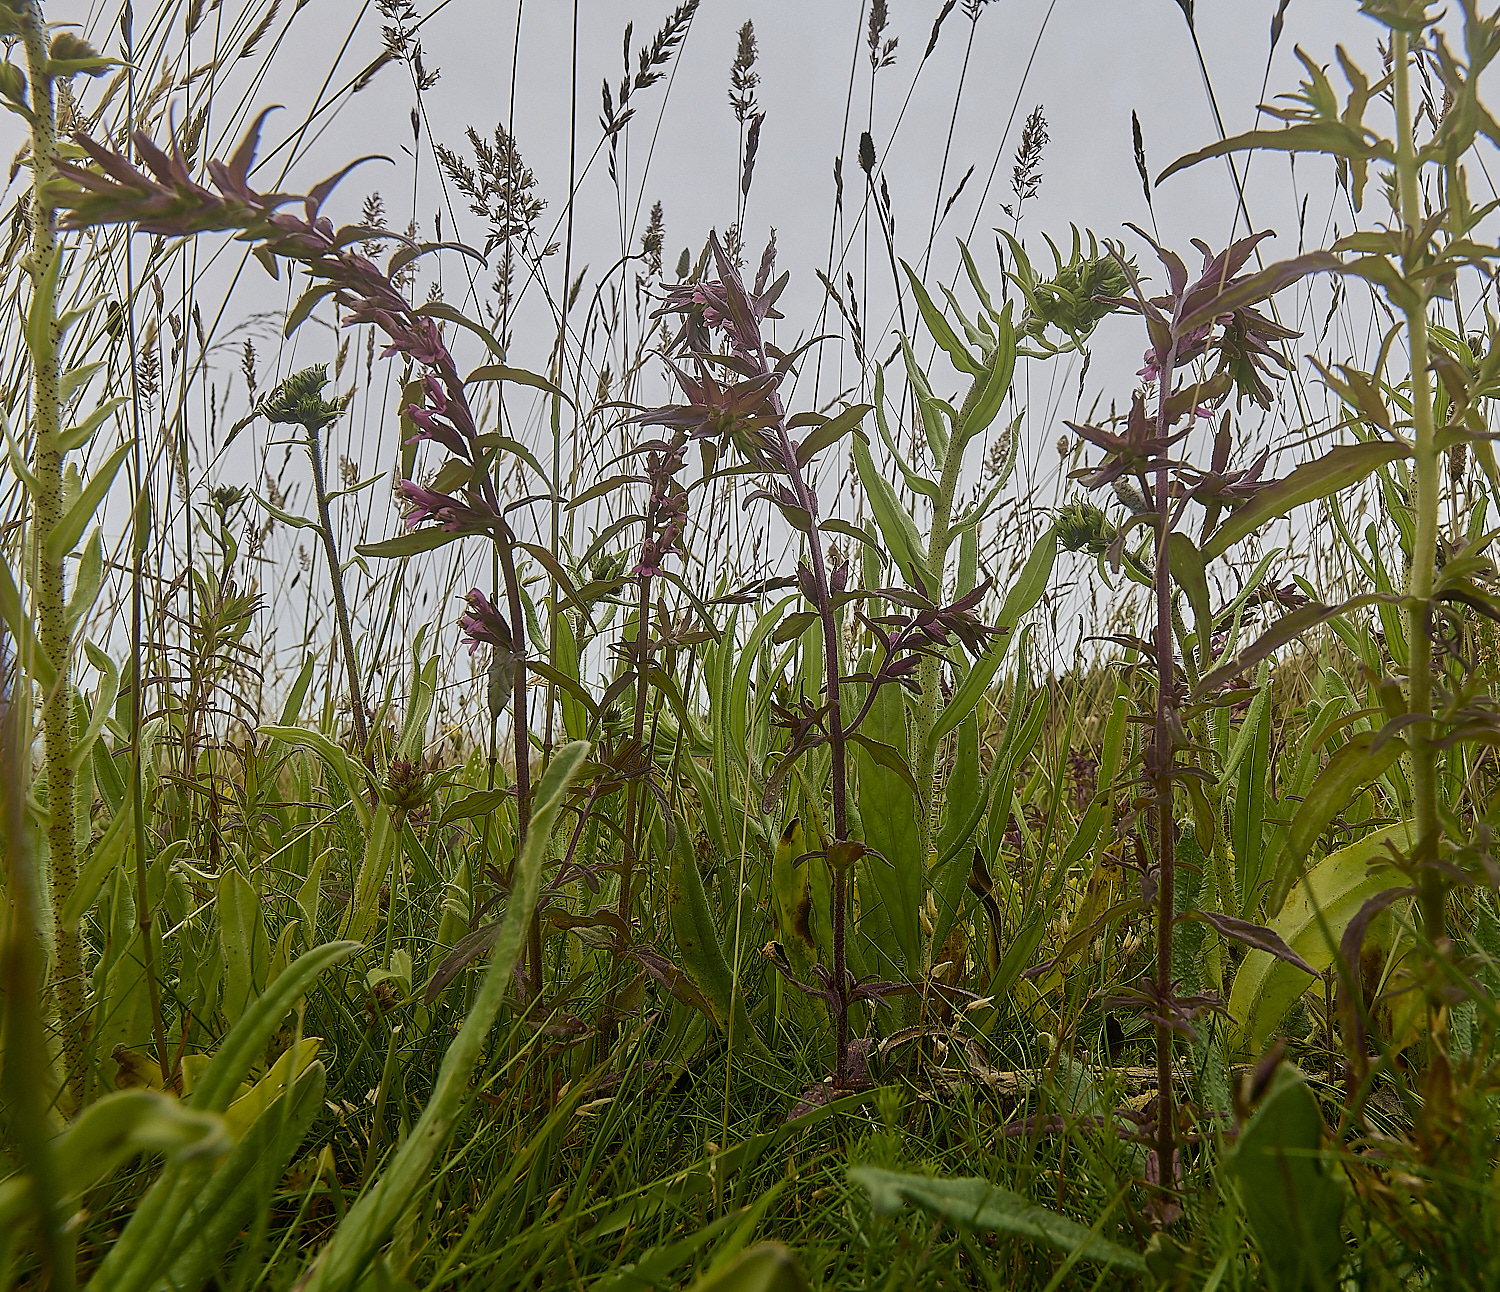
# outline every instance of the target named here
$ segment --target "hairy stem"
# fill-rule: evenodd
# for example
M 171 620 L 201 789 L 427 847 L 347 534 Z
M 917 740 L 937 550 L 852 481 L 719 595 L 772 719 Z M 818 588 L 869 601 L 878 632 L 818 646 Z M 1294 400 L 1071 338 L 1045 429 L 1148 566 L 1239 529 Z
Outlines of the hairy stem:
M 914 763 L 915 778 L 922 795 L 918 813 L 919 853 L 924 871 L 933 859 L 933 840 L 936 829 L 937 802 L 936 765 L 937 749 L 930 737 L 937 720 L 940 702 L 940 659 L 933 653 L 923 653 L 918 672 L 920 694 L 913 713 L 910 747 Z M 975 378 L 960 410 L 941 466 L 938 498 L 934 503 L 927 553 L 927 566 L 938 586 L 928 591 L 933 600 L 941 602 L 948 551 L 950 547 L 953 504 L 962 473 L 964 441 L 963 428 L 988 379 L 987 374 Z
M 61 915 L 77 883 L 77 854 L 75 796 L 76 774 L 70 763 L 73 743 L 71 645 L 66 618 L 65 553 L 49 551 L 49 542 L 62 516 L 63 451 L 60 441 L 62 407 L 58 350 L 61 333 L 55 308 L 60 254 L 56 210 L 45 194 L 57 156 L 56 111 L 53 82 L 48 70 L 48 45 L 39 0 L 28 0 L 20 18 L 31 86 L 32 139 L 31 247 L 23 263 L 31 279 L 33 293 L 26 332 L 33 370 L 34 464 L 37 483 L 33 540 L 36 557 L 35 603 L 41 649 L 55 670 L 54 682 L 43 698 L 42 713 L 49 809 L 48 838 L 54 920 L 54 987 L 60 1017 L 66 1078 L 74 1100 L 83 1100 L 86 1084 L 82 1029 L 84 979 L 79 932 Z
M 841 671 L 839 633 L 817 521 L 819 504 L 806 482 L 785 425 L 785 410 L 778 392 L 771 395 L 775 416 L 775 430 L 784 469 L 797 503 L 808 515 L 807 545 L 823 639 L 827 709 L 826 729 L 829 737 L 833 802 L 833 845 L 838 845 L 848 838 L 847 746 L 840 700 Z M 847 1085 L 848 1025 L 848 986 L 844 949 L 844 909 L 847 903 L 847 881 L 841 866 L 834 866 L 834 978 L 839 1000 L 836 1084 Z M 763 344 L 760 353 L 762 371 L 770 371 Z
M 1156 603 L 1155 648 L 1157 676 L 1156 714 L 1150 767 L 1156 802 L 1156 843 L 1159 877 L 1157 917 L 1156 982 L 1158 1010 L 1166 1010 L 1174 991 L 1172 975 L 1175 908 L 1175 826 L 1173 812 L 1175 753 L 1173 735 L 1177 713 L 1173 603 L 1169 540 L 1172 516 L 1170 452 L 1163 446 L 1157 456 L 1154 485 L 1157 520 L 1157 548 L 1153 580 Z M 1165 1023 L 1156 1023 L 1157 1058 L 1156 1145 L 1159 1184 L 1164 1194 L 1175 1188 L 1175 1121 L 1172 1086 L 1173 1029 Z M 1168 401 L 1172 391 L 1177 353 L 1176 328 L 1159 379 L 1157 398 L 1157 440 L 1164 446 L 1168 443 L 1169 418 Z

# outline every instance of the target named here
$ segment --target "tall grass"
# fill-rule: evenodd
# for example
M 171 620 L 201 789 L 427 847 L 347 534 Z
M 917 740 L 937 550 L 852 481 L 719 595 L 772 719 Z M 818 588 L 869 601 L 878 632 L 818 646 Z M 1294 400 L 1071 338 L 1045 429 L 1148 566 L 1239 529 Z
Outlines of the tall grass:
M 46 26 L 39 0 L 6 0 L 0 93 L 31 135 L 7 246 L 4 746 L 5 925 L 0 1276 L 10 1285 L 132 1287 L 1487 1286 L 1494 1273 L 1495 733 L 1494 459 L 1488 419 L 1500 352 L 1488 301 L 1493 211 L 1468 194 L 1495 132 L 1477 91 L 1500 31 L 1472 2 L 1443 17 L 1401 0 L 1363 5 L 1388 33 L 1378 74 L 1299 52 L 1305 81 L 1250 134 L 1214 139 L 1152 180 L 1138 132 L 1136 158 L 1153 209 L 1188 166 L 1258 152 L 1333 154 L 1353 233 L 1273 262 L 1254 228 L 1192 271 L 1159 237 L 1031 228 L 1050 141 L 1042 108 L 994 156 L 1011 177 L 993 259 L 971 235 L 942 283 L 941 229 L 976 175 L 948 165 L 986 4 L 941 5 L 919 50 L 900 43 L 887 4 L 863 8 L 845 98 L 859 147 L 838 160 L 827 259 L 807 274 L 750 233 L 764 193 L 765 54 L 748 20 L 728 50 L 725 217 L 674 259 L 653 187 L 655 142 L 701 20 L 691 1 L 624 46 L 592 128 L 574 56 L 566 192 L 540 184 L 515 120 L 430 139 L 439 78 L 408 0 L 359 12 L 346 42 L 380 41 L 279 121 L 260 113 L 300 17 L 274 3 L 109 12 L 85 30 Z M 304 178 L 320 130 L 402 76 L 411 87 L 411 176 L 436 175 L 443 212 L 419 228 L 359 165 Z M 904 101 L 943 97 L 949 130 L 925 232 L 897 222 L 907 198 L 876 137 L 877 99 L 905 74 Z M 1037 432 L 1100 343 L 1145 326 L 1140 383 L 1074 418 L 1046 474 Z M 612 189 L 610 247 L 584 246 L 581 208 L 589 182 Z M 956 80 L 934 85 L 939 42 L 964 45 Z M 1278 465 L 1293 409 L 1310 451 Z M 1292 327 L 1318 301 L 1346 332 Z M 1376 319 L 1368 350 L 1322 348 Z M 1311 367 L 1331 411 L 1312 420 Z

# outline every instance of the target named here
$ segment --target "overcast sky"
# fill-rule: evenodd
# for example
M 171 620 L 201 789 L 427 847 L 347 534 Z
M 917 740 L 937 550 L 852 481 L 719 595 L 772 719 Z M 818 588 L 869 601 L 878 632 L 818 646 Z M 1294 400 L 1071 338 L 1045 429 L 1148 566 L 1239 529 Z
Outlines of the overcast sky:
M 667 263 L 735 220 L 739 130 L 728 102 L 729 70 L 741 24 L 752 19 L 759 47 L 757 100 L 766 114 L 746 217 L 746 242 L 754 255 L 774 226 L 783 267 L 793 272 L 782 327 L 804 337 L 815 330 L 824 295 L 814 272 L 828 261 L 835 157 L 844 157 L 845 209 L 837 263 L 865 281 L 865 244 L 857 220 L 864 182 L 855 160 L 860 132 L 869 124 L 896 218 L 896 255 L 921 265 L 940 185 L 944 202 L 973 168 L 933 243 L 930 277 L 950 281 L 957 263 L 954 237 L 969 237 L 994 286 L 994 225 L 1009 225 L 1010 171 L 1023 120 L 1039 104 L 1049 127 L 1039 197 L 1025 206 L 1019 233 L 1044 261 L 1043 232 L 1065 241 L 1070 223 L 1125 241 L 1148 273 L 1157 269 L 1149 248 L 1122 225 L 1152 226 L 1132 153 L 1131 112 L 1139 114 L 1151 173 L 1219 136 L 1188 24 L 1176 0 L 989 0 L 972 24 L 962 3 L 948 16 L 931 57 L 921 63 L 942 0 L 890 0 L 886 37 L 898 39 L 894 65 L 879 72 L 872 107 L 865 35 L 869 4 L 856 0 L 704 0 L 664 82 L 638 94 L 625 165 L 635 247 L 651 202 L 664 203 Z M 284 187 L 305 188 L 359 153 L 386 153 L 396 164 L 375 163 L 348 179 L 330 208 L 338 221 L 356 219 L 365 193 L 381 190 L 393 228 L 414 217 L 429 238 L 440 207 L 469 241 L 483 238 L 456 195 L 441 191 L 429 139 L 461 147 L 466 125 L 486 134 L 513 115 L 515 137 L 547 203 L 544 232 L 567 205 L 573 14 L 569 0 L 421 0 L 423 61 L 442 76 L 422 97 L 426 125 L 414 146 L 410 69 L 388 65 L 358 94 L 339 93 L 382 49 L 382 19 L 373 0 L 307 0 L 282 4 L 253 56 L 232 61 L 213 96 L 213 132 L 221 156 L 256 107 L 285 103 L 266 131 L 271 163 L 257 178 L 273 188 L 290 151 L 276 148 L 295 133 L 301 148 Z M 1291 0 L 1268 75 L 1273 0 L 1197 0 L 1196 31 L 1227 133 L 1252 129 L 1266 76 L 1269 96 L 1294 88 L 1302 73 L 1293 51 L 1300 44 L 1326 65 L 1340 41 L 1366 70 L 1378 72 L 1377 29 L 1352 0 Z M 591 266 L 585 295 L 621 249 L 616 197 L 598 143 L 601 80 L 619 84 L 624 26 L 633 21 L 632 59 L 674 6 L 661 0 L 580 0 L 578 8 L 578 197 L 573 266 Z M 1058 465 L 1048 448 L 1078 403 L 1128 401 L 1142 346 L 1138 323 L 1122 318 L 1105 322 L 1081 402 L 1074 370 L 1053 372 L 1044 396 L 1033 387 L 1024 470 L 1038 483 Z M 1259 155 L 1248 176 L 1250 220 L 1280 235 L 1265 250 L 1272 260 L 1297 251 L 1299 205 L 1307 194 L 1307 242 L 1322 243 L 1348 207 L 1331 183 L 1331 163 Z M 1154 197 L 1159 237 L 1194 263 L 1189 237 L 1218 246 L 1243 233 L 1226 164 L 1214 161 L 1169 180 Z M 237 48 L 270 8 L 266 0 L 228 0 L 206 12 L 183 66 L 201 63 L 217 31 L 221 47 Z M 870 237 L 866 328 L 883 358 L 897 317 L 883 242 Z M 118 1 L 51 2 L 48 20 L 82 22 L 99 46 L 116 54 Z M 534 291 L 511 358 L 520 365 L 545 366 L 552 328 Z M 285 367 L 331 357 L 331 339 L 303 332 Z M 446 297 L 460 304 L 464 281 L 451 260 L 442 268 Z M 390 448 L 364 440 L 365 470 L 386 464 Z M 19 121 L 7 116 L 0 144 L 15 152 Z M 950 393 L 960 381 L 939 362 L 935 387 Z M 311 133 L 298 128 L 314 104 L 327 104 Z M 562 276 L 561 253 L 547 263 L 554 294 Z M 144 5 L 136 17 L 138 42 L 149 38 Z M 171 11 L 179 46 L 185 3 Z M 236 291 L 236 309 L 248 313 L 252 298 Z M 819 398 L 835 393 L 825 374 Z

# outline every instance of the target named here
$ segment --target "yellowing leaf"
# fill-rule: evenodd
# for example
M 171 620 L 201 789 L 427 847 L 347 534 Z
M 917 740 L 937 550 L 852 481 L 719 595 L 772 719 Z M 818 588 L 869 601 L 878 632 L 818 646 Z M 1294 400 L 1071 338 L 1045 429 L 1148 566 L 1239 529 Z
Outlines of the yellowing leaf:
M 290 1078 L 294 1080 L 316 1059 L 322 1038 L 310 1037 L 302 1040 L 299 1045 L 283 1053 L 264 1076 L 247 1092 L 230 1104 L 223 1116 L 230 1135 L 237 1143 L 259 1117 L 285 1092 L 295 1053 L 295 1071 Z

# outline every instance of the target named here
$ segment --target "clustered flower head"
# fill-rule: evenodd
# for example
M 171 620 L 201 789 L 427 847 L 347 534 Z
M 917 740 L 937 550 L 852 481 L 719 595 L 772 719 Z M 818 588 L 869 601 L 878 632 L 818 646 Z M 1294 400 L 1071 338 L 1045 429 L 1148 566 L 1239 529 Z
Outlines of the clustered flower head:
M 400 480 L 395 487 L 396 494 L 407 505 L 403 517 L 404 528 L 409 532 L 431 521 L 450 533 L 490 533 L 502 519 L 484 497 L 471 488 L 463 490 L 462 495 L 448 494 L 424 487 L 410 480 Z
M 647 466 L 643 482 L 650 486 L 644 538 L 639 559 L 631 572 L 636 578 L 653 578 L 662 574 L 662 561 L 670 555 L 686 558 L 683 542 L 688 512 L 688 494 L 676 477 L 683 464 L 685 438 L 680 436 L 672 442 L 653 441 L 636 449 L 636 454 L 645 453 Z
M 781 416 L 776 391 L 791 368 L 791 358 L 763 339 L 760 326 L 765 319 L 782 317 L 773 306 L 787 283 L 787 273 L 770 282 L 775 260 L 774 233 L 765 250 L 753 290 L 749 291 L 713 233 L 709 243 L 720 278 L 686 283 L 670 289 L 652 317 L 681 316 L 683 325 L 666 349 L 690 357 L 690 366 L 667 360 L 686 402 L 646 410 L 633 421 L 678 430 L 689 437 L 733 445 L 753 467 L 775 474 L 785 472 L 776 431 Z M 728 347 L 727 355 L 716 352 L 714 335 L 722 336 Z M 739 379 L 726 382 L 715 374 L 722 368 Z
M 1200 277 L 1192 283 L 1182 259 L 1137 229 L 1152 245 L 1168 274 L 1170 293 L 1152 298 L 1123 293 L 1106 303 L 1143 315 L 1151 342 L 1138 375 L 1145 381 L 1157 381 L 1169 364 L 1174 371 L 1212 352 L 1218 359 L 1212 379 L 1223 377 L 1221 399 L 1232 383 L 1242 401 L 1247 397 L 1262 407 L 1270 407 L 1275 397 L 1266 377 L 1280 378 L 1292 366 L 1273 344 L 1300 335 L 1251 308 L 1287 283 L 1282 279 L 1240 273 L 1260 242 L 1273 235 L 1269 229 L 1239 240 L 1217 255 L 1198 238 L 1192 241 L 1204 258 Z
M 708 353 L 712 349 L 710 333 L 722 333 L 736 357 L 754 366 L 765 360 L 760 326 L 764 320 L 784 317 L 774 308 L 790 277 L 785 271 L 772 282 L 776 252 L 774 231 L 763 253 L 753 290 L 746 291 L 735 267 L 723 251 L 715 233 L 710 235 L 710 245 L 720 277 L 717 281 L 703 280 L 686 283 L 669 289 L 654 318 L 676 313 L 684 317 L 684 332 L 680 339 L 692 353 Z
M 507 655 L 513 653 L 513 639 L 508 625 L 504 617 L 481 590 L 473 588 L 465 596 L 467 611 L 459 620 L 459 626 L 468 643 L 471 655 L 482 646 L 488 646 Z

